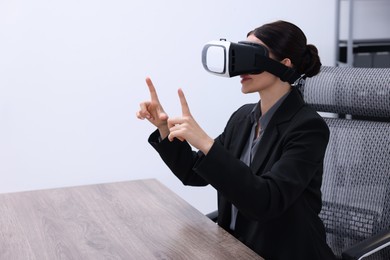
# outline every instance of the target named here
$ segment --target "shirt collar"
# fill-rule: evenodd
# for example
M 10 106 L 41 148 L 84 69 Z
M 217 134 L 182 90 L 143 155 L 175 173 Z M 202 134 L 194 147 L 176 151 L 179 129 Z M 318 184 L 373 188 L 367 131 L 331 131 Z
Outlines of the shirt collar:
M 268 124 L 272 117 L 276 111 L 280 106 L 291 91 L 289 91 L 280 98 L 275 103 L 263 116 L 261 113 L 260 107 L 261 103 L 261 100 L 255 105 L 250 114 L 250 118 L 252 124 L 253 123 L 260 121 L 261 128 L 264 130 Z

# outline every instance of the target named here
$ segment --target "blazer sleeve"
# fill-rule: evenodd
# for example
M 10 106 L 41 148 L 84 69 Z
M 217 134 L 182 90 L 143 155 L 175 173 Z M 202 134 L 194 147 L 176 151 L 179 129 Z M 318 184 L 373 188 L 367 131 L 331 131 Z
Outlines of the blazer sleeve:
M 199 164 L 205 157 L 201 151 L 196 152 L 192 150 L 192 148 L 186 141 L 182 142 L 176 138 L 171 142 L 166 138 L 160 141 L 159 138 L 160 136 L 158 130 L 157 130 L 151 134 L 148 141 L 159 154 L 162 159 L 169 168 L 184 185 L 195 186 L 205 186 L 210 183 L 206 180 L 194 170 L 194 166 Z M 250 105 L 245 105 L 233 113 L 228 122 L 227 127 L 231 121 L 235 121 L 235 117 L 237 117 L 237 112 L 240 111 L 246 114 L 251 107 Z M 223 133 L 214 141 L 223 146 L 224 133 Z M 243 107 L 245 111 L 243 112 Z
M 160 141 L 159 140 L 159 133 L 157 129 L 156 131 L 151 134 L 148 141 L 152 146 L 159 154 L 162 159 L 169 168 L 184 185 L 197 186 L 204 186 L 208 185 L 208 182 L 195 172 L 193 170 L 193 165 L 197 162 L 201 161 L 204 156 L 203 152 L 197 152 L 193 151 L 190 145 L 186 141 L 182 142 L 176 138 L 171 142 L 166 138 Z

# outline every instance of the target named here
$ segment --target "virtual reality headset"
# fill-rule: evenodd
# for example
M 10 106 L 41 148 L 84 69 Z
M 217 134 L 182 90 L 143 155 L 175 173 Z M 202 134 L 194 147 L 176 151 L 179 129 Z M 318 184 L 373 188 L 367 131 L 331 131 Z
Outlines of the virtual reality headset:
M 289 82 L 290 84 L 294 84 L 302 77 L 292 68 L 288 67 L 277 61 L 270 58 L 267 48 L 264 46 L 256 43 L 244 41 L 236 43 L 230 42 L 223 39 L 217 41 L 210 41 L 203 47 L 202 54 L 202 63 L 207 72 L 217 75 L 227 77 L 232 77 L 245 74 L 258 74 L 266 71 L 278 77 L 283 81 Z

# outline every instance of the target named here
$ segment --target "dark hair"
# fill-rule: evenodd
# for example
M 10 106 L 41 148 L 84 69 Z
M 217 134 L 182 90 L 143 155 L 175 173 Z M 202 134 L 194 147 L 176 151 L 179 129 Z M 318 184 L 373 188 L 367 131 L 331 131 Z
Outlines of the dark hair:
M 306 77 L 311 77 L 319 73 L 321 65 L 320 59 L 317 48 L 311 44 L 307 44 L 306 36 L 300 28 L 293 24 L 285 21 L 276 21 L 276 22 L 265 24 L 248 33 L 248 36 L 253 35 L 264 43 L 277 60 L 280 61 L 288 57 L 299 74 L 305 74 Z

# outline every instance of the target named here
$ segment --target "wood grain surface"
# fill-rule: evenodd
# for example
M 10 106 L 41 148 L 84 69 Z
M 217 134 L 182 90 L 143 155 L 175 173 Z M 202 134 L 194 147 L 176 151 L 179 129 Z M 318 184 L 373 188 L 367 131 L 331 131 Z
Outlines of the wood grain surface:
M 142 180 L 35 191 L 0 194 L 0 260 L 18 260 L 91 259 L 95 260 L 104 259 L 116 260 L 121 259 L 162 259 L 166 260 L 195 259 L 203 260 L 208 259 L 263 259 L 155 179 Z

